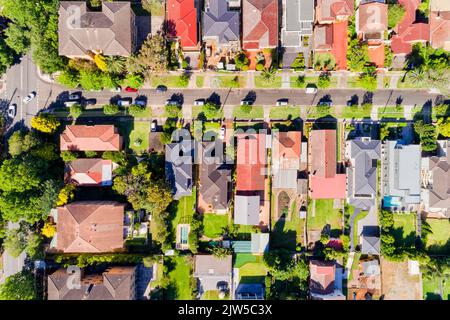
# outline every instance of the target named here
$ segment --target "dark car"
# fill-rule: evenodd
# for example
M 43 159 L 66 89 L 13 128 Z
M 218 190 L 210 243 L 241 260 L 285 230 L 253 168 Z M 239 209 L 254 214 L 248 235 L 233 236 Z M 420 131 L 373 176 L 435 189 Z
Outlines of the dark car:
M 163 85 L 160 85 L 156 87 L 156 92 L 158 93 L 162 93 L 167 91 L 167 87 Z

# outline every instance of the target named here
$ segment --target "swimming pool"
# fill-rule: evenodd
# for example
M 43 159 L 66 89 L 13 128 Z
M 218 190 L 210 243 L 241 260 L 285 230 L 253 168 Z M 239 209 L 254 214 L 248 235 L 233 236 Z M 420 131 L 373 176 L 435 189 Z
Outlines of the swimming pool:
M 188 227 L 186 226 L 184 226 L 180 228 L 180 234 L 181 232 L 180 239 L 180 243 L 183 244 L 183 245 L 188 243 Z
M 389 208 L 402 206 L 401 205 L 400 197 L 390 196 L 384 196 L 383 201 L 383 206 Z

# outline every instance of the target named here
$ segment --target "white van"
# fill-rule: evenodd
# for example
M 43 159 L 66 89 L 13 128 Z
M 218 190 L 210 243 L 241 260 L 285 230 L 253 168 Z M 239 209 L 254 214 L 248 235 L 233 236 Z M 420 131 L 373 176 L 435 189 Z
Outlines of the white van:
M 122 100 L 119 100 L 117 104 L 122 107 L 124 106 L 128 106 L 130 105 L 130 101 L 128 100 L 120 99 Z

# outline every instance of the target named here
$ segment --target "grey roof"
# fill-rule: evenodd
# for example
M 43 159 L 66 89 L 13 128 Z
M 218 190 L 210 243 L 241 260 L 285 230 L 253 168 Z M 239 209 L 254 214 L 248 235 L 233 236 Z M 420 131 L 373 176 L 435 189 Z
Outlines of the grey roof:
M 214 211 L 219 210 L 226 210 L 228 207 L 228 203 L 230 198 L 231 180 L 231 166 L 224 163 L 223 154 L 223 141 L 218 139 L 213 142 L 202 142 L 202 155 L 200 167 L 200 182 L 199 191 L 204 201 L 211 206 Z
M 419 145 L 403 145 L 396 141 L 387 141 L 384 147 L 385 153 L 383 161 L 383 195 L 395 198 L 396 202 L 398 202 L 400 207 L 406 207 L 410 205 L 420 204 L 421 178 L 420 180 L 421 160 L 421 151 Z
M 181 142 L 172 143 L 166 145 L 165 161 L 165 167 L 166 177 L 172 189 L 175 199 L 178 199 L 183 196 L 188 196 L 192 195 L 193 178 L 192 177 L 192 167 L 194 147 L 194 140 L 183 139 Z
M 73 288 L 67 287 L 70 282 L 68 278 L 74 276 L 68 273 L 66 269 L 59 269 L 48 276 L 48 300 L 133 300 L 135 297 L 135 277 L 136 267 L 126 266 L 122 267 L 111 267 L 102 274 L 78 275 L 78 281 L 71 282 L 76 285 L 79 284 L 79 288 Z
M 283 46 L 294 47 L 301 47 L 301 35 L 312 35 L 314 16 L 314 0 L 283 0 L 283 25 L 281 37 Z
M 219 44 L 228 44 L 229 41 L 238 41 L 240 37 L 240 15 L 238 11 L 233 11 L 229 10 L 227 1 L 219 0 L 209 0 L 206 5 L 205 12 L 203 12 L 203 38 L 213 37 L 216 38 Z
M 199 290 L 203 292 L 211 290 L 218 290 L 217 285 L 225 282 L 229 287 L 231 285 L 232 263 L 232 257 L 233 256 L 229 255 L 223 258 L 220 258 L 213 255 L 195 255 L 194 272 L 194 276 L 199 280 L 200 284 L 201 290 Z
M 262 254 L 268 251 L 269 245 L 269 241 L 270 237 L 269 233 L 252 233 L 251 236 L 251 252 L 254 254 Z
M 362 254 L 373 255 L 379 255 L 380 253 L 380 238 L 376 236 L 364 236 L 363 234 L 362 239 L 362 247 L 361 252 Z
M 374 205 L 377 189 L 377 160 L 379 160 L 381 155 L 381 141 L 377 140 L 351 140 L 348 145 L 351 159 L 354 165 L 347 170 L 347 179 L 348 185 L 347 190 L 349 201 L 352 205 L 365 210 Z
M 259 216 L 260 208 L 260 196 L 258 195 L 249 196 L 245 195 L 235 195 L 234 222 L 235 224 L 250 225 L 259 225 L 260 220 Z
M 130 2 L 123 1 L 109 2 L 102 2 L 102 12 L 97 12 L 88 11 L 87 6 L 85 1 L 60 1 L 58 30 L 59 42 L 59 54 L 69 56 L 83 56 L 88 54 L 88 51 L 100 51 L 105 55 L 113 55 L 128 56 L 132 54 L 134 45 L 133 39 L 135 34 L 133 22 L 133 12 L 131 8 Z M 79 20 L 76 19 L 78 12 L 80 16 Z

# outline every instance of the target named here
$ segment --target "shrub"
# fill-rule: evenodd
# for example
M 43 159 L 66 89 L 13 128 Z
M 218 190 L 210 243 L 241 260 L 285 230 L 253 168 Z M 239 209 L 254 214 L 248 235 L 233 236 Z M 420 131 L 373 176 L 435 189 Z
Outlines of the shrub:
M 296 58 L 291 65 L 291 68 L 295 70 L 303 70 L 305 69 L 305 65 L 304 56 L 302 52 L 299 52 Z
M 322 89 L 329 88 L 330 84 L 330 77 L 329 73 L 323 73 L 319 75 L 317 87 Z
M 42 235 L 43 235 L 48 238 L 52 238 L 55 235 L 56 231 L 56 225 L 52 223 L 48 222 L 46 222 L 42 228 L 41 231 Z
M 70 111 L 69 113 L 72 118 L 77 119 L 83 112 L 83 107 L 79 104 L 75 104 L 71 106 L 70 107 Z
M 142 87 L 144 83 L 144 80 L 142 76 L 138 74 L 128 74 L 124 80 L 123 81 L 123 85 L 127 87 L 130 87 L 138 89 Z
M 103 106 L 103 113 L 107 115 L 114 115 L 118 113 L 119 113 L 120 109 L 118 105 L 110 104 L 108 104 Z
M 125 153 L 124 152 L 114 151 L 106 151 L 102 153 L 102 158 L 106 160 L 111 160 L 111 161 L 120 165 L 126 165 L 127 163 L 127 157 Z
M 96 54 L 94 58 L 94 61 L 96 65 L 101 71 L 106 72 L 107 70 L 107 65 L 104 56 L 100 54 Z
M 58 195 L 57 206 L 62 206 L 68 203 L 73 200 L 75 187 L 74 185 L 69 184 L 63 187 Z
M 296 80 L 296 86 L 301 87 L 303 87 L 305 84 L 305 76 L 298 76 L 298 78 Z
M 242 105 L 240 108 L 242 112 L 246 113 L 250 113 L 252 110 L 252 106 L 250 105 Z
M 256 70 L 258 71 L 262 71 L 264 69 L 264 65 L 262 63 L 258 63 L 256 66 Z
M 177 80 L 177 85 L 180 87 L 187 87 L 189 83 L 190 77 L 188 74 L 184 73 L 182 75 L 181 74 Z
M 134 117 L 138 116 L 141 113 L 145 110 L 145 106 L 137 105 L 138 104 L 133 104 L 128 107 L 128 113 Z
M 76 152 L 68 151 L 62 151 L 61 154 L 61 159 L 62 157 L 63 161 L 68 162 L 76 160 L 78 156 Z
M 55 118 L 53 116 L 44 114 L 40 114 L 32 118 L 31 123 L 31 127 L 35 129 L 44 133 L 50 133 L 48 134 L 54 133 L 59 126 L 60 126 L 60 122 Z
M 87 159 L 88 158 L 94 158 L 98 156 L 97 152 L 95 151 L 86 151 L 84 152 Z
M 166 105 L 165 107 L 165 111 L 168 117 L 171 118 L 177 118 L 179 115 L 181 109 L 180 106 L 176 105 Z

